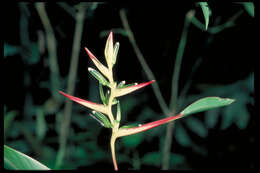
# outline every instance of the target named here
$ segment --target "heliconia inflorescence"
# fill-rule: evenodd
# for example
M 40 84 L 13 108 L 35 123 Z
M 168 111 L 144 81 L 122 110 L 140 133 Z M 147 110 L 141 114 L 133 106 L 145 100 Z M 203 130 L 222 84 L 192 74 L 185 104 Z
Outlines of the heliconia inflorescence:
M 115 170 L 118 170 L 115 153 L 114 143 L 118 137 L 126 136 L 142 132 L 161 125 L 171 122 L 175 120 L 183 117 L 187 115 L 231 104 L 234 100 L 233 99 L 214 97 L 209 97 L 203 98 L 197 101 L 190 105 L 185 109 L 177 115 L 168 117 L 163 119 L 148 123 L 144 124 L 126 125 L 120 127 L 121 114 L 120 101 L 116 98 L 126 95 L 142 88 L 156 81 L 154 80 L 138 84 L 136 83 L 128 84 L 124 81 L 119 82 L 118 84 L 114 81 L 113 76 L 113 67 L 116 63 L 118 53 L 119 49 L 119 42 L 113 44 L 113 34 L 111 31 L 106 42 L 105 51 L 104 51 L 107 67 L 100 62 L 89 50 L 85 47 L 86 52 L 92 61 L 99 71 L 89 67 L 88 70 L 93 77 L 99 81 L 99 87 L 100 97 L 102 104 L 89 101 L 67 94 L 61 91 L 58 92 L 71 100 L 76 102 L 92 110 L 93 111 L 89 115 L 99 122 L 104 127 L 112 129 L 112 134 L 110 143 L 113 162 Z M 115 116 L 113 115 L 112 108 L 113 105 L 116 105 L 117 111 Z M 104 92 L 103 87 L 107 87 L 107 93 Z

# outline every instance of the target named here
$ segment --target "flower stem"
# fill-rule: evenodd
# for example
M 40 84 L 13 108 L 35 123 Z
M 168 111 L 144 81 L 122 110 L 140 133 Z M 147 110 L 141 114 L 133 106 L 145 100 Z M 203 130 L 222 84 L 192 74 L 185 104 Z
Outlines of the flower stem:
M 115 144 L 116 138 L 117 138 L 115 134 L 113 132 L 110 143 L 112 157 L 113 161 L 114 169 L 116 171 L 118 171 L 118 168 L 116 159 L 115 148 Z

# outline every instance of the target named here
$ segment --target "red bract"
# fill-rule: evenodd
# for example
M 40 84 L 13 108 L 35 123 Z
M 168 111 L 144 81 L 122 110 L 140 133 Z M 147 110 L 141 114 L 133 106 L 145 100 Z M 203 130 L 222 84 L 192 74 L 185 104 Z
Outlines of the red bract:
M 72 100 L 82 105 L 94 110 L 101 112 L 106 114 L 107 112 L 107 110 L 105 106 L 103 105 L 92 102 L 85 100 L 82 99 L 77 97 L 72 96 L 61 91 L 59 91 L 59 93 L 65 96 L 71 100 Z
M 116 89 L 116 91 L 115 96 L 117 97 L 125 95 L 137 90 L 142 88 L 156 81 L 154 80 L 147 82 L 136 85 L 130 86 L 129 87 Z
M 100 72 L 104 74 L 108 79 L 110 79 L 112 74 L 109 72 L 108 68 L 103 65 L 89 50 L 85 47 L 85 49 L 90 58 L 96 66 Z
M 149 123 L 148 123 L 141 125 L 137 126 L 139 127 L 125 128 L 121 128 L 118 133 L 118 137 L 131 135 L 134 134 L 142 132 L 150 129 L 170 122 L 183 117 L 182 113 L 177 115 L 169 117 L 159 120 Z

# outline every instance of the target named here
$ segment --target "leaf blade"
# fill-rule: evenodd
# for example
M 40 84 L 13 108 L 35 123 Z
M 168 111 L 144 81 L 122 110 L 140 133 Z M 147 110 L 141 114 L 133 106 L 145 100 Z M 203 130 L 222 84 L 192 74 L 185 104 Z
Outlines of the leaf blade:
M 49 168 L 32 158 L 20 152 L 9 147 L 5 145 L 4 146 L 4 167 L 8 169 L 19 170 L 50 170 Z
M 181 114 L 185 116 L 187 115 L 196 113 L 219 107 L 226 106 L 230 104 L 236 100 L 227 98 L 214 97 L 207 97 L 200 99 L 190 105 L 184 109 L 181 113 Z
M 205 23 L 205 28 L 207 31 L 209 22 L 210 10 L 207 2 L 201 2 L 199 3 L 202 9 L 203 15 L 204 15 Z

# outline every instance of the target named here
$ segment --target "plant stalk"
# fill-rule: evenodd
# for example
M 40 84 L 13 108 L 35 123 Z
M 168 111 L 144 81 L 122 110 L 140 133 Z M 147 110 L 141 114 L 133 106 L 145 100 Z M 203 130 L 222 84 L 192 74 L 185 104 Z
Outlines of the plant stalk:
M 86 8 L 84 4 L 82 4 L 82 5 L 75 17 L 76 22 L 74 35 L 72 52 L 71 59 L 69 74 L 68 81 L 68 87 L 67 92 L 72 95 L 74 94 L 76 75 L 77 71 L 79 54 L 82 35 L 84 25 L 85 9 Z M 65 156 L 66 144 L 67 139 L 69 131 L 70 122 L 71 116 L 72 103 L 68 99 L 65 104 L 64 120 L 62 122 L 60 132 L 59 145 L 59 149 L 56 161 L 56 168 L 60 167 L 62 163 Z
M 49 61 L 50 69 L 51 75 L 50 73 L 51 87 L 51 93 L 54 98 L 58 98 L 59 96 L 59 94 L 57 92 L 58 88 L 60 85 L 60 79 L 59 68 L 57 58 L 57 53 L 56 40 L 54 32 L 47 14 L 45 8 L 45 3 L 39 2 L 35 4 L 35 6 L 39 15 L 43 25 L 46 33 L 47 43 L 47 47 L 49 55 Z
M 176 113 L 177 104 L 178 94 L 178 89 L 180 73 L 181 65 L 185 47 L 187 39 L 187 35 L 188 27 L 190 23 L 190 18 L 193 17 L 194 13 L 194 11 L 192 10 L 188 12 L 185 18 L 184 24 L 184 28 L 182 33 L 180 42 L 177 50 L 175 63 L 174 65 L 174 69 L 171 87 L 172 85 L 170 104 L 170 108 L 171 112 Z M 162 165 L 162 169 L 165 170 L 169 169 L 169 159 L 171 151 L 172 141 L 172 140 L 174 125 L 176 123 L 172 122 L 167 125 L 166 136 L 164 144 L 163 154 Z

